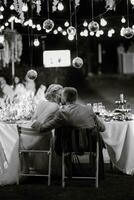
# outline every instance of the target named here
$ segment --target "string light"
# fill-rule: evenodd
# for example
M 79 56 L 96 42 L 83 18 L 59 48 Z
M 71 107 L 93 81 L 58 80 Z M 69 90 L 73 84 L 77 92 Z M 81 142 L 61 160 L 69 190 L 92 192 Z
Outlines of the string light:
M 68 39 L 71 41 L 74 40 L 74 35 L 68 35 Z
M 60 33 L 62 31 L 62 27 L 59 26 L 57 29 Z
M 64 31 L 63 30 L 62 35 L 66 36 L 68 34 L 66 33 L 68 32 Z
M 5 26 L 8 26 L 10 24 L 7 22 L 6 21 Z
M 64 6 L 62 2 L 59 2 L 57 7 L 59 11 L 63 11 L 64 10 Z
M 23 12 L 27 12 L 28 10 L 28 8 L 27 3 L 23 3 L 22 10 Z
M 88 24 L 86 20 L 83 22 L 83 26 L 86 27 L 88 26 Z
M 124 16 L 122 16 L 121 21 L 122 23 L 126 23 L 126 20 Z
M 0 11 L 3 12 L 4 11 L 4 7 L 2 6 L 0 6 Z
M 64 24 L 65 27 L 68 27 L 69 26 L 69 22 L 67 20 Z
M 35 40 L 34 38 L 34 46 L 37 47 L 41 44 L 40 43 L 37 37 Z
M 103 26 L 103 27 L 107 25 L 107 21 L 103 18 L 101 18 L 100 21 L 101 26 Z
M 11 4 L 10 9 L 10 10 L 14 10 L 15 9 L 13 4 L 12 6 Z
M 2 14 L 0 14 L 0 19 L 3 19 L 4 18 Z
M 94 36 L 94 32 L 92 31 L 91 30 L 89 34 L 92 36 Z
M 130 2 L 134 7 L 134 0 L 130 0 Z
M 58 34 L 58 31 L 55 29 L 53 32 L 55 35 Z

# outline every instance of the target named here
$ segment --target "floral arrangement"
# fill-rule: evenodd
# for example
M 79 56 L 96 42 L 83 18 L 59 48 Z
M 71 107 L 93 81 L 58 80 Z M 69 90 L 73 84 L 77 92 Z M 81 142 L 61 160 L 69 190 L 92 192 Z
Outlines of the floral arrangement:
M 21 0 L 13 0 L 13 4 L 16 11 L 17 12 L 19 13 L 20 18 L 23 24 L 24 20 L 24 14 L 22 10 L 23 5 L 23 1 Z
M 18 32 L 17 34 L 16 30 L 12 30 L 8 28 L 4 31 L 4 48 L 0 50 L 0 60 L 2 61 L 3 65 L 3 67 L 6 67 L 11 61 L 18 62 L 20 61 L 20 58 L 22 54 L 23 45 L 22 42 L 22 37 Z
M 105 0 L 106 2 L 106 6 L 104 7 L 108 10 L 115 10 L 116 8 L 115 0 Z

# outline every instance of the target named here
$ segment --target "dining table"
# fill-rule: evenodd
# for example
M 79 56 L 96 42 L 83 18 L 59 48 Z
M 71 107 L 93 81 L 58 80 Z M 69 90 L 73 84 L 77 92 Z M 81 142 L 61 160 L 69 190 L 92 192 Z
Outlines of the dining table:
M 18 150 L 19 140 L 17 128 L 17 124 L 15 123 L 4 122 L 0 122 L 0 185 L 12 184 L 17 183 L 18 177 L 19 161 L 19 157 Z
M 115 167 L 124 173 L 129 175 L 133 175 L 134 173 L 134 120 L 122 121 L 115 120 L 111 120 L 109 121 L 104 121 L 105 127 L 106 127 L 105 131 L 100 133 L 102 137 L 108 152 L 111 161 Z M 8 122 L 0 122 L 0 185 L 15 184 L 16 184 L 18 180 L 19 160 L 19 155 L 18 151 L 19 143 L 19 137 L 17 127 L 18 123 Z M 54 161 L 55 163 L 59 163 L 59 161 Z M 22 121 L 21 126 L 23 123 Z M 54 168 L 55 170 L 55 165 Z
M 19 175 L 20 160 L 19 159 L 19 137 L 18 130 L 17 126 L 20 125 L 24 127 L 31 127 L 31 125 L 30 121 L 29 121 L 21 120 L 23 121 L 18 121 L 14 122 L 10 121 L 0 121 L 0 185 L 16 184 L 18 183 Z M 48 145 L 48 137 L 46 132 L 45 136 L 31 137 L 33 136 L 27 135 L 23 136 L 23 144 L 25 149 L 30 148 L 35 144 L 40 148 L 44 147 L 44 145 Z M 48 169 L 47 156 L 47 155 L 42 153 L 40 156 L 36 155 L 30 159 L 35 170 L 38 170 L 39 172 L 46 173 Z M 57 157 L 54 151 L 53 153 L 52 166 L 52 170 L 53 174 L 59 174 L 61 171 L 60 167 L 61 168 L 60 164 L 61 162 L 61 158 Z M 54 139 L 54 132 L 52 135 L 53 141 Z
M 106 128 L 104 132 L 101 132 L 101 135 L 105 144 L 106 147 L 111 161 L 116 168 L 126 174 L 130 175 L 134 175 L 134 120 L 111 120 L 109 121 L 104 121 L 105 127 Z

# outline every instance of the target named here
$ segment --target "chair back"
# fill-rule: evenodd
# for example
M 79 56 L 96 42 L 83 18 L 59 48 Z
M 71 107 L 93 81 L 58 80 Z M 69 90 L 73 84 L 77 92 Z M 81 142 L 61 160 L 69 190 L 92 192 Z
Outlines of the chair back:
M 18 128 L 18 132 L 19 134 L 30 135 L 35 135 L 33 136 L 39 135 L 39 131 L 36 130 L 30 127 L 25 126 L 21 125 L 22 126 L 18 125 L 17 128 Z
M 60 127 L 55 130 L 55 152 L 59 155 L 61 155 L 63 151 L 65 153 L 70 152 L 74 152 L 80 155 L 84 154 L 84 152 L 96 151 L 96 142 L 98 137 L 98 133 L 94 133 L 93 130 L 85 128 L 69 127 Z

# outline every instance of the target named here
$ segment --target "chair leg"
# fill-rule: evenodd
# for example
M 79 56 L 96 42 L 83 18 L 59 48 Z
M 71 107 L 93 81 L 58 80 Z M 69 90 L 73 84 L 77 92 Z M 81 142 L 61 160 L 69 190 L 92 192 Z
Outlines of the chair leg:
M 50 186 L 51 182 L 51 172 L 52 158 L 52 148 L 50 148 L 49 155 L 48 154 L 49 158 L 48 169 L 48 186 Z
M 98 188 L 99 182 L 99 143 L 97 140 L 97 142 L 96 146 L 97 144 L 96 149 L 96 180 L 95 184 L 96 188 Z
M 64 156 L 64 152 L 62 152 L 62 186 L 64 189 L 65 185 L 65 163 Z

